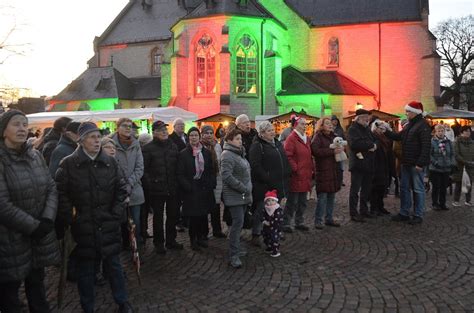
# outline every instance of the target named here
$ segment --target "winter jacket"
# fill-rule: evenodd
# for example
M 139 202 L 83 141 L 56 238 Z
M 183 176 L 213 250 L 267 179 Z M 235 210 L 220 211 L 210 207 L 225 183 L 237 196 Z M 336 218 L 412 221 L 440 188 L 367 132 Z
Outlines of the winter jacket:
M 391 147 L 394 143 L 387 138 L 383 134 L 379 135 L 373 134 L 374 138 L 376 141 L 377 148 L 374 154 L 374 173 L 372 183 L 373 186 L 381 187 L 386 188 L 388 187 L 391 168 L 391 160 L 389 155 L 393 153 Z M 384 139 L 387 143 L 387 147 L 383 147 L 382 139 Z M 384 136 L 383 138 L 379 138 L 379 136 Z
M 144 171 L 143 180 L 142 180 L 148 196 L 152 197 L 161 196 L 176 196 L 178 186 L 176 173 L 178 157 L 178 147 L 169 139 L 162 141 L 156 139 L 152 139 L 154 140 L 143 147 Z
M 27 145 L 20 153 L 9 149 L 0 140 L 0 283 L 15 281 L 23 281 L 33 268 L 40 268 L 60 263 L 60 255 L 58 242 L 54 230 L 41 239 L 35 239 L 30 236 L 39 226 L 41 217 L 54 221 L 57 213 L 57 193 L 54 181 L 51 177 L 47 166 L 40 152 Z
M 374 173 L 374 167 L 375 153 L 369 150 L 373 148 L 375 144 L 375 140 L 371 132 L 369 127 L 365 127 L 354 121 L 350 127 L 347 134 L 349 149 L 349 171 L 358 171 L 368 173 Z M 362 155 L 362 158 L 358 157 L 358 155 Z
M 454 151 L 453 146 L 451 142 L 448 138 L 439 139 L 438 137 L 434 136 L 431 140 L 430 162 L 429 169 L 431 171 L 438 172 L 449 173 L 455 165 Z
M 179 152 L 186 148 L 187 144 L 189 143 L 186 134 L 182 134 L 185 138 L 186 143 L 184 142 L 183 141 L 181 137 L 180 138 L 176 132 L 173 132 L 169 137 L 170 140 L 177 146 L 178 152 Z
M 428 166 L 430 163 L 431 135 L 431 131 L 430 127 L 421 114 L 419 114 L 408 123 L 398 134 L 390 131 L 385 132 L 386 136 L 391 139 L 402 142 L 402 157 L 401 164 L 422 167 Z
M 250 148 L 253 142 L 254 137 L 258 136 L 258 134 L 256 130 L 252 128 L 251 128 L 249 133 L 244 133 L 242 130 L 242 144 L 245 150 L 245 156 L 249 161 L 250 152 Z
M 285 141 L 284 148 L 292 171 L 290 181 L 290 192 L 308 192 L 311 190 L 312 186 L 311 187 L 313 172 L 313 163 L 310 144 L 310 138 L 304 143 L 295 130 L 294 130 Z
M 465 138 L 458 136 L 454 144 L 454 151 L 456 163 L 456 171 L 454 172 L 452 177 L 453 181 L 460 182 L 462 178 L 464 168 L 465 168 L 470 177 L 474 177 L 474 141 L 469 138 Z
M 245 157 L 245 150 L 242 148 L 238 148 L 226 142 L 225 141 L 221 159 L 221 172 L 223 183 L 223 201 L 226 206 L 233 206 L 248 205 L 252 203 L 252 188 L 250 164 Z
M 56 147 L 53 151 L 50 158 L 49 169 L 52 177 L 54 178 L 57 170 L 59 166 L 60 161 L 67 156 L 71 155 L 75 151 L 77 147 L 77 143 L 65 135 L 62 135 Z
M 276 139 L 274 139 L 274 143 L 272 144 L 256 135 L 250 149 L 250 154 L 249 158 L 251 167 L 253 191 L 253 198 L 254 202 L 263 201 L 266 191 L 276 190 L 279 198 L 283 198 L 288 197 L 289 189 L 289 178 L 291 174 L 291 169 L 283 145 Z
M 130 200 L 129 205 L 134 206 L 143 204 L 145 200 L 141 179 L 143 175 L 144 171 L 143 156 L 140 145 L 138 140 L 132 137 L 132 143 L 126 149 L 119 141 L 117 132 L 111 137 L 116 144 L 117 150 L 115 158 L 120 166 L 123 170 L 127 180 Z
M 204 159 L 204 171 L 199 179 L 193 179 L 196 173 L 195 158 L 193 155 L 192 147 L 188 146 L 179 153 L 178 162 L 177 174 L 179 185 L 183 195 L 186 195 L 183 197 L 182 214 L 185 216 L 206 216 L 211 209 L 215 206 L 214 194 L 213 191 L 216 185 L 216 178 L 212 159 L 211 152 L 203 147 L 201 151 Z
M 345 137 L 345 133 L 340 123 L 339 119 L 336 118 L 337 122 L 337 126 L 335 126 L 333 131 L 336 137 L 340 137 L 344 139 L 346 139 Z
M 217 163 L 218 164 L 213 164 L 215 165 L 216 177 L 216 186 L 214 190 L 214 196 L 216 204 L 220 204 L 221 203 L 222 193 L 222 180 L 220 167 L 222 150 L 221 144 L 214 140 L 213 139 L 212 145 L 212 149 L 210 146 L 208 150 L 215 154 L 213 161 Z M 202 145 L 207 148 L 209 147 L 204 144 Z
M 341 181 L 339 175 L 341 175 L 339 163 L 335 161 L 335 156 L 334 149 L 331 149 L 330 146 L 336 136 L 333 132 L 326 134 L 320 131 L 315 133 L 311 145 L 312 153 L 315 159 L 315 173 L 316 189 L 317 193 L 334 193 L 340 190 L 341 186 Z
M 93 160 L 85 154 L 81 146 L 73 154 L 63 159 L 56 174 L 56 179 L 59 196 L 58 225 L 71 225 L 71 233 L 77 245 L 74 254 L 80 258 L 94 259 L 100 257 L 104 258 L 121 252 L 121 233 L 120 226 L 125 208 L 125 200 L 127 196 L 126 182 L 115 159 L 100 151 L 99 155 Z
M 52 153 L 58 144 L 59 141 L 61 137 L 61 133 L 53 128 L 45 137 L 43 146 L 42 150 L 42 154 L 45 160 L 48 166 L 50 162 L 50 158 Z

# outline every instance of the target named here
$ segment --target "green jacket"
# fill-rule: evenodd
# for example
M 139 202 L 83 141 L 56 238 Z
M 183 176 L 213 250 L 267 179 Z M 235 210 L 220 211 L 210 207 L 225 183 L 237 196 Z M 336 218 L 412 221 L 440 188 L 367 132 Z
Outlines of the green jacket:
M 464 167 L 468 173 L 471 178 L 474 174 L 474 141 L 470 138 L 458 137 L 455 142 L 454 145 L 455 156 L 457 168 L 453 175 L 452 179 L 457 182 L 461 181 Z

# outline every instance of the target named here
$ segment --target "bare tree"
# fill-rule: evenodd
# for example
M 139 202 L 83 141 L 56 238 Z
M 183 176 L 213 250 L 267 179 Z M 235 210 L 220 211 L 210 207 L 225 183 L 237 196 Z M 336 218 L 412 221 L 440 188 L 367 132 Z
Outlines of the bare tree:
M 454 101 L 453 108 L 458 109 L 460 102 L 460 93 L 462 84 L 470 79 L 474 69 L 472 62 L 474 58 L 474 19 L 473 15 L 469 15 L 463 17 L 445 20 L 439 23 L 433 32 L 437 38 L 437 51 L 441 56 L 441 66 L 446 71 L 448 78 L 454 82 L 452 89 L 454 96 Z
M 18 25 L 14 15 L 12 19 L 13 7 L 5 5 L 1 5 L 0 8 L 1 14 L 0 18 L 4 18 L 7 20 L 11 20 L 10 27 L 7 27 L 5 32 L 0 32 L 0 65 L 4 64 L 8 58 L 15 56 L 25 56 L 29 51 L 30 47 L 30 43 L 23 42 L 19 42 L 15 40 L 15 34 L 20 30 L 22 25 Z

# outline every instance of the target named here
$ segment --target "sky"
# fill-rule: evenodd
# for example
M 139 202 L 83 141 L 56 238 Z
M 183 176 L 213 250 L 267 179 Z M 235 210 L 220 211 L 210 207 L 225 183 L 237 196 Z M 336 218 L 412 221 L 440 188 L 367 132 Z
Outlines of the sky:
M 68 84 L 87 68 L 87 62 L 93 55 L 93 41 L 95 36 L 99 36 L 113 20 L 129 0 L 83 0 L 79 1 L 59 0 L 0 0 L 0 44 L 4 39 L 9 30 L 16 24 L 16 29 L 9 38 L 9 43 L 20 44 L 29 44 L 21 48 L 26 49 L 25 56 L 11 56 L 0 67 L 0 87 L 6 86 L 24 88 L 32 91 L 25 94 L 31 96 L 52 96 L 58 93 Z M 474 0 L 430 0 L 430 29 L 442 20 L 474 13 Z M 0 63 L 6 56 L 0 52 Z

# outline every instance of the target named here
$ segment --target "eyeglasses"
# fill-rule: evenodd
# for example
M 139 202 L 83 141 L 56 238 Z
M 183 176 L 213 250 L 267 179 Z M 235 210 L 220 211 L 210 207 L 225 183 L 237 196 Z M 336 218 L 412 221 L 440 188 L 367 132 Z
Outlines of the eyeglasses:
M 120 126 L 121 128 L 130 129 L 132 128 L 132 125 L 128 124 L 121 124 Z

